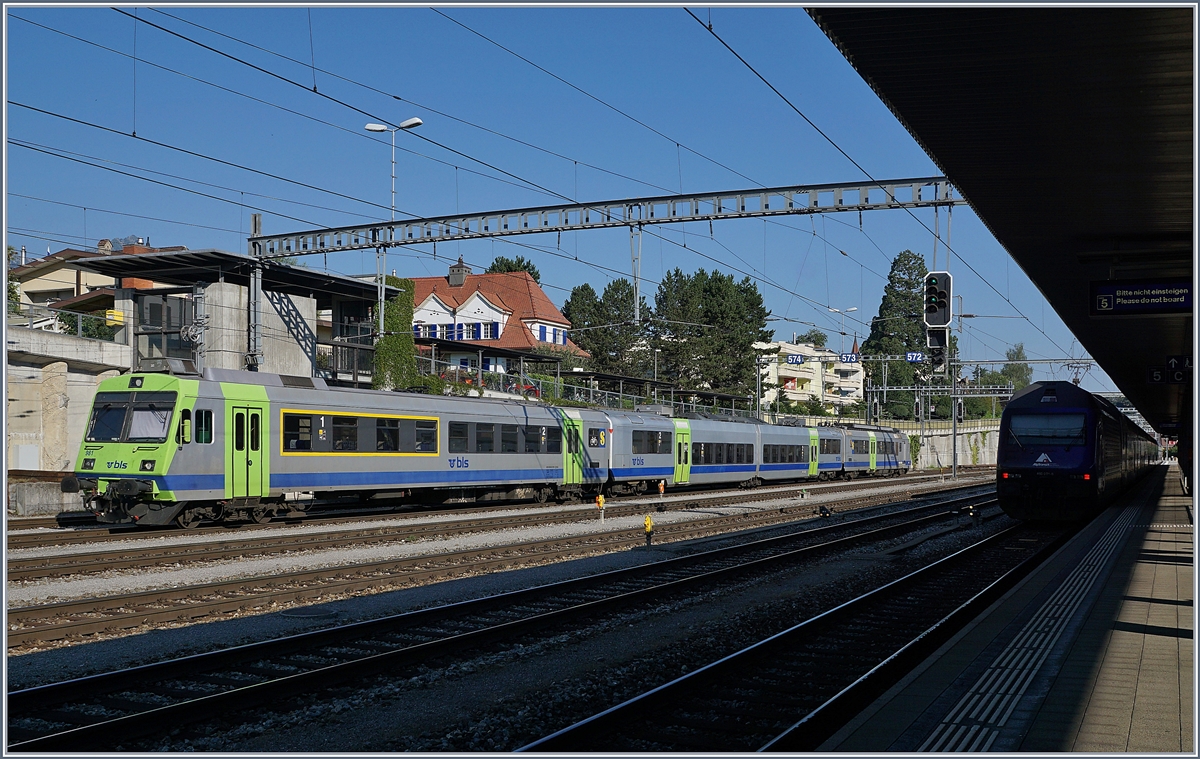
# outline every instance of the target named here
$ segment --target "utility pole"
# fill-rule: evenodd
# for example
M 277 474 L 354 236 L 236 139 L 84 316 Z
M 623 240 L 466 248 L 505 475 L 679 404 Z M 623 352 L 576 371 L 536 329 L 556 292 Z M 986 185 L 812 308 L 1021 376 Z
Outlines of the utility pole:
M 952 441 L 952 480 L 957 478 L 958 445 L 957 434 L 958 407 L 957 392 L 957 371 L 953 369 L 953 364 L 947 363 L 950 368 L 951 390 Z

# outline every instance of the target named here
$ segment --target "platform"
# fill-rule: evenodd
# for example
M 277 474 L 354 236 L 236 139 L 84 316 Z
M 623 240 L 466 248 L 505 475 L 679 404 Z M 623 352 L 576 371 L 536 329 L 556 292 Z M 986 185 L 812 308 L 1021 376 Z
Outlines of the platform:
M 1177 468 L 1162 465 L 1059 550 L 1046 565 L 1018 585 L 919 667 L 820 747 L 824 752 L 946 751 L 1037 752 L 1194 752 L 1194 517 L 1191 498 L 1183 494 Z

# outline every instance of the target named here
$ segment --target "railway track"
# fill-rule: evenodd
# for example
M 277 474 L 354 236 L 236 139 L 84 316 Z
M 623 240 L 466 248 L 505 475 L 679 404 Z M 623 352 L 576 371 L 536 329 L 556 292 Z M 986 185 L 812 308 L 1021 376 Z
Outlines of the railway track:
M 685 752 L 812 751 L 1018 581 L 1035 568 L 1070 536 L 1072 529 L 1036 527 L 1022 524 L 1008 529 L 842 605 L 519 749 L 523 751 Z
M 88 751 L 129 748 L 134 738 L 165 734 L 182 725 L 223 715 L 247 715 L 250 708 L 388 671 L 430 662 L 439 657 L 468 657 L 475 651 L 539 631 L 550 631 L 634 604 L 658 601 L 690 592 L 704 592 L 754 573 L 768 573 L 855 547 L 937 529 L 957 530 L 959 506 L 995 502 L 987 495 L 957 499 L 954 504 L 921 504 L 908 509 L 785 534 L 636 567 L 460 603 L 235 648 L 8 693 L 10 751 Z
M 36 643 L 157 624 L 186 622 L 248 610 L 277 610 L 279 606 L 348 594 L 426 584 L 462 576 L 554 562 L 632 548 L 644 542 L 643 530 L 626 528 L 564 537 L 427 555 L 423 555 L 233 579 L 225 581 L 10 608 L 7 613 L 9 650 Z M 698 519 L 666 525 L 654 531 L 657 542 L 664 543 L 707 537 L 728 532 L 784 524 L 803 516 L 811 508 L 806 505 Z M 880 495 L 880 505 L 892 500 Z
M 507 507 L 490 505 L 441 508 L 410 506 L 404 510 L 371 509 L 361 513 L 349 509 L 291 512 L 279 515 L 266 524 L 240 523 L 225 525 L 210 525 L 187 530 L 176 526 L 140 527 L 133 525 L 98 526 L 93 515 L 87 512 L 64 512 L 53 517 L 9 518 L 6 545 L 9 550 L 45 546 L 112 540 L 145 538 L 150 535 L 192 535 L 242 533 L 325 520 L 339 523 L 393 518 L 400 519 L 444 515 L 483 514 Z M 764 486 L 750 490 L 740 489 L 674 493 L 661 500 L 666 504 L 682 500 L 741 497 L 751 500 L 767 497 L 772 493 L 804 489 L 816 494 L 842 492 L 887 484 L 908 483 L 919 484 L 945 481 L 941 473 L 893 478 L 808 483 L 797 482 L 776 486 Z M 627 503 L 646 503 L 649 499 L 645 496 L 622 496 L 608 499 L 608 509 Z M 967 478 L 992 471 L 993 467 L 976 467 L 977 471 L 966 473 Z M 521 504 L 511 504 L 520 509 Z
M 504 515 L 483 511 L 473 518 L 458 513 L 453 520 L 433 522 L 397 520 L 395 524 L 329 532 L 290 532 L 280 535 L 278 528 L 269 532 L 261 530 L 237 531 L 226 539 L 139 547 L 122 546 L 108 550 L 23 558 L 9 556 L 6 573 L 10 582 L 79 575 L 169 563 L 173 565 L 233 558 L 247 558 L 310 550 L 327 550 L 347 547 L 438 538 L 514 528 L 578 522 L 595 516 L 596 509 L 582 507 L 563 510 L 535 509 Z M 619 503 L 605 511 L 614 517 L 642 514 L 650 505 L 659 510 L 688 510 L 742 505 L 796 493 L 794 488 L 706 497 L 696 500 L 678 499 L 656 503 Z M 778 515 L 787 516 L 806 515 L 813 510 L 803 501 L 779 508 Z M 868 505 L 893 495 L 869 496 L 839 505 L 839 509 Z M 731 518 L 717 518 L 706 523 L 718 528 Z M 227 530 L 218 529 L 211 535 L 222 536 L 230 534 Z

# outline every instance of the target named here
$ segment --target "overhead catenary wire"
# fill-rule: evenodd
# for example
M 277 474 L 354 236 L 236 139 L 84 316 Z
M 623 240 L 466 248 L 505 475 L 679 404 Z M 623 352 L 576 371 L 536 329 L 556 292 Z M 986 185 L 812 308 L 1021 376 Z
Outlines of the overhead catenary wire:
M 219 90 L 290 114 L 373 142 L 383 143 L 384 141 L 367 133 L 345 127 L 246 93 L 148 60 L 98 43 L 33 21 L 14 14 L 9 14 L 9 18 L 21 21 L 39 28 L 106 51 Z M 507 185 L 529 189 L 527 186 L 465 167 L 398 145 L 396 150 L 436 163 L 468 172 Z M 405 211 L 401 211 L 407 215 L 415 215 Z
M 411 99 L 402 97 L 357 80 L 314 65 L 314 70 L 331 77 L 418 108 L 542 153 L 616 177 L 667 192 L 673 192 L 669 188 L 567 156 L 521 139 L 457 116 Z M 287 61 L 303 65 L 302 61 L 242 39 L 238 37 L 172 14 L 157 8 L 149 8 L 154 12 Z
M 691 10 L 684 8 L 685 12 L 708 31 L 712 36 L 785 103 L 868 179 L 882 189 L 886 189 L 875 177 L 862 166 L 797 107 L 764 76 L 719 35 L 712 28 L 705 25 Z M 1065 352 L 1042 328 L 1033 323 L 1014 303 L 1006 297 L 975 269 L 962 255 L 958 253 L 957 258 L 986 285 L 1036 329 L 1059 350 Z M 903 209 L 927 231 L 937 236 L 910 208 Z M 947 244 L 947 250 L 951 253 L 957 253 Z

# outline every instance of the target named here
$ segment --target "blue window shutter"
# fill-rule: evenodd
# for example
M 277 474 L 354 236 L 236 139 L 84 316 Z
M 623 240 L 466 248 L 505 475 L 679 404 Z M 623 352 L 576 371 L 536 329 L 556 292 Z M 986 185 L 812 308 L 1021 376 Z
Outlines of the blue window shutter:
M 481 339 L 482 335 L 482 323 L 474 323 L 472 326 L 472 339 L 477 340 Z
M 546 343 L 547 335 L 547 328 L 543 325 L 539 327 L 539 340 Z
M 556 343 L 558 342 L 558 329 L 553 327 L 551 337 L 552 337 L 551 342 Z
M 564 346 L 568 344 L 568 334 L 567 330 L 563 330 L 562 333 L 562 343 Z
M 500 326 L 499 322 L 492 322 L 493 329 L 492 330 L 492 335 L 493 339 L 499 339 L 500 335 Z
M 413 332 L 415 337 L 420 337 L 420 325 L 413 325 Z

